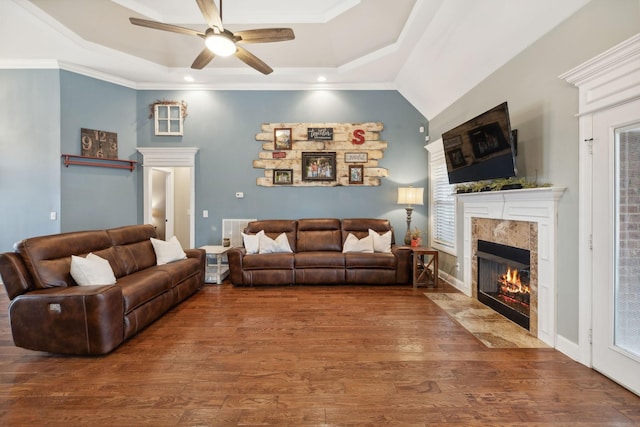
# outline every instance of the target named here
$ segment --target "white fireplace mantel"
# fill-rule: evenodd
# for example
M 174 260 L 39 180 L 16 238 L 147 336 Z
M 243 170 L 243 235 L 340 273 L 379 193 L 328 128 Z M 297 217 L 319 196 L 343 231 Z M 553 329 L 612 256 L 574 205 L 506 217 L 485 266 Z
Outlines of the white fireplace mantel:
M 557 228 L 557 203 L 566 189 L 563 187 L 542 187 L 538 188 L 457 194 L 458 203 L 463 207 L 463 287 L 462 291 L 470 297 L 472 293 L 472 260 L 475 255 L 472 246 L 472 218 L 483 218 L 535 222 L 538 226 L 538 338 L 549 345 L 555 347 L 556 333 L 556 314 L 557 246 L 556 242 Z

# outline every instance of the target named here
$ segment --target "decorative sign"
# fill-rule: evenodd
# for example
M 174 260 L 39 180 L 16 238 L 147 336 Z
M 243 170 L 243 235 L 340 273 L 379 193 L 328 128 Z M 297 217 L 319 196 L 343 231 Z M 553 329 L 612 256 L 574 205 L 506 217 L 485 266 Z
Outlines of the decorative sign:
M 313 141 L 329 141 L 333 140 L 333 128 L 307 128 L 307 136 L 308 140 Z
M 275 151 L 273 152 L 272 153 L 272 158 L 275 159 L 282 159 L 287 157 L 287 156 L 286 152 L 279 151 Z
M 351 142 L 356 145 L 360 145 L 364 144 L 365 140 L 365 131 L 362 129 L 355 129 L 353 132 L 353 138 Z
M 345 154 L 345 162 L 348 163 L 367 163 L 368 161 L 368 153 L 366 152 L 360 152 L 362 153 L 354 152 L 348 152 L 346 153 Z
M 81 155 L 86 157 L 107 158 L 118 158 L 118 150 L 117 133 L 81 128 Z

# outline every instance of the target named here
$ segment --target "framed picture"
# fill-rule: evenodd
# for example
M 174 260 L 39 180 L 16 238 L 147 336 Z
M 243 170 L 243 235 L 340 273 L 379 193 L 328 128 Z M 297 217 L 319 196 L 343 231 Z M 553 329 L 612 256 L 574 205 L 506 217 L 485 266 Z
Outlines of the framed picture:
M 336 152 L 302 152 L 302 181 L 336 181 Z
M 274 128 L 274 150 L 292 150 L 292 128 Z
M 350 165 L 349 168 L 349 184 L 363 184 L 364 171 L 362 165 Z
M 368 153 L 364 152 L 352 152 L 348 153 L 345 153 L 345 162 L 348 163 L 364 163 L 368 162 Z
M 273 185 L 293 185 L 293 169 L 273 169 Z

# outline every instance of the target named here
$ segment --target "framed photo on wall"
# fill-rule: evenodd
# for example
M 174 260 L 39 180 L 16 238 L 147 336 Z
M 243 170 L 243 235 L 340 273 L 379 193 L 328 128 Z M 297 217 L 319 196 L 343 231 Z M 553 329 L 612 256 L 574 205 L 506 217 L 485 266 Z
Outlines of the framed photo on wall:
M 336 152 L 302 152 L 302 181 L 336 181 Z
M 292 150 L 292 128 L 274 128 L 274 150 Z
M 273 185 L 293 185 L 293 169 L 273 169 Z
M 363 165 L 349 165 L 349 184 L 363 184 L 364 180 L 364 170 Z

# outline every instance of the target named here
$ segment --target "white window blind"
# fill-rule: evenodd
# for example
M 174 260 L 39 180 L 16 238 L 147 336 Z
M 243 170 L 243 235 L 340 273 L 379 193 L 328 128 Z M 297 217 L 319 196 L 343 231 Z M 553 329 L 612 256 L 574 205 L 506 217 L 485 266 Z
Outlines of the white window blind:
M 431 227 L 432 232 L 431 239 L 431 245 L 435 248 L 455 253 L 455 210 L 454 185 L 449 184 L 444 154 L 442 149 L 438 150 L 430 151 L 430 171 Z

